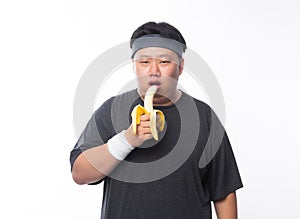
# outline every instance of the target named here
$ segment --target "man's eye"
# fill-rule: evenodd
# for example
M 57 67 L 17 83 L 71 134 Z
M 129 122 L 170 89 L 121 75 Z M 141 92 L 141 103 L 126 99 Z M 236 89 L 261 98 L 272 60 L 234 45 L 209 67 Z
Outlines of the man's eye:
M 163 60 L 159 62 L 163 64 L 170 63 L 172 62 L 168 60 L 167 60 Z
M 139 63 L 144 64 L 148 64 L 150 62 L 148 61 L 139 61 Z

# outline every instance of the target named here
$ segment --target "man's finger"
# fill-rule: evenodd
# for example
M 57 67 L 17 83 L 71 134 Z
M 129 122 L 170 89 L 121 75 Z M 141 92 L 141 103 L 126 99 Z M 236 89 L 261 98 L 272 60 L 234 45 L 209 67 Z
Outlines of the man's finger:
M 151 129 L 148 127 L 139 127 L 138 130 L 138 135 L 149 134 L 151 134 Z
M 140 119 L 142 120 L 140 121 L 149 121 L 150 119 L 150 114 L 145 114 L 141 115 Z
M 141 121 L 140 126 L 144 128 L 150 128 L 150 121 Z

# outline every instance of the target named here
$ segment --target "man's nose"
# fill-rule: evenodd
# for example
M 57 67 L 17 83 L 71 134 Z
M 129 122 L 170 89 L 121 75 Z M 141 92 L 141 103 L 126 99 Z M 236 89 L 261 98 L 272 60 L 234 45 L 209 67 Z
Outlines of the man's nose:
M 158 63 L 154 61 L 154 62 L 151 63 L 150 74 L 150 75 L 155 76 L 159 76 L 160 74 Z

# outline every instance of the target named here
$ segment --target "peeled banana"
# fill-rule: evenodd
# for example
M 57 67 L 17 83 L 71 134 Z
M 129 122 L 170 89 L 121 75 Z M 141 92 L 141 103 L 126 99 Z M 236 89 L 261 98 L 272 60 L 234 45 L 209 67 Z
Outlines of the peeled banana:
M 153 107 L 153 98 L 157 90 L 157 86 L 153 85 L 147 91 L 145 95 L 144 102 L 144 107 L 139 104 L 135 106 L 131 114 L 133 130 L 134 134 L 137 134 L 137 125 L 140 124 L 140 119 L 141 115 L 146 114 L 150 114 L 150 127 L 151 133 L 154 139 L 158 140 L 157 126 L 156 123 L 157 123 L 156 119 L 158 118 L 159 125 L 158 130 L 162 131 L 164 127 L 164 122 L 165 120 L 163 112 L 159 110 L 154 110 Z

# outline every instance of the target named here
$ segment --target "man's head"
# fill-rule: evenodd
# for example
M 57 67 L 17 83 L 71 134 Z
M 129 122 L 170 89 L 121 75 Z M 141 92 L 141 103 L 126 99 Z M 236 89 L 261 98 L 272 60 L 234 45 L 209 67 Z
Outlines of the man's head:
M 177 50 L 181 49 L 179 56 L 180 59 L 182 55 L 182 53 L 184 53 L 186 49 L 186 44 L 185 40 L 179 30 L 177 29 L 173 26 L 167 23 L 163 22 L 156 23 L 154 22 L 147 22 L 139 27 L 135 30 L 131 37 L 130 44 L 131 49 L 135 50 L 134 45 L 135 41 L 138 39 L 140 40 L 141 38 L 149 36 L 153 39 L 150 40 L 155 40 L 155 37 L 159 37 L 164 39 L 168 39 L 171 41 L 164 40 L 162 43 L 168 44 L 174 42 L 175 42 L 176 46 L 181 48 L 177 48 Z M 169 45 L 165 45 L 163 46 L 167 46 Z
M 164 99 L 173 99 L 176 93 L 177 82 L 180 74 L 182 73 L 184 61 L 182 55 L 186 49 L 186 44 L 184 39 L 180 32 L 174 27 L 164 22 L 160 23 L 148 22 L 137 28 L 132 35 L 130 43 L 130 47 L 132 48 L 132 57 L 134 65 L 134 70 L 138 77 L 139 89 L 140 94 L 144 95 L 146 91 L 152 84 L 158 85 L 158 91 L 160 95 L 156 95 L 157 102 L 164 102 Z

